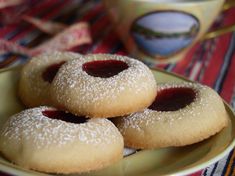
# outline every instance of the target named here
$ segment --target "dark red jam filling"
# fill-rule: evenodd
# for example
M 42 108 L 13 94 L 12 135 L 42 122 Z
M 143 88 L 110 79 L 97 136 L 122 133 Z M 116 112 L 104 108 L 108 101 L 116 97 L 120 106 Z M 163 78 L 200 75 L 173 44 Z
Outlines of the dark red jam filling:
M 53 80 L 59 69 L 65 62 L 66 61 L 62 61 L 62 62 L 55 64 L 51 64 L 53 65 L 48 66 L 42 74 L 42 76 L 43 80 L 49 82 L 50 84 Z
M 149 108 L 149 109 L 159 111 L 176 111 L 185 107 L 194 101 L 196 94 L 194 90 L 190 88 L 168 88 L 170 89 L 165 89 L 158 92 L 154 102 L 152 104 Z
M 125 62 L 117 60 L 96 60 L 98 61 L 94 61 L 88 62 L 83 64 L 82 69 L 88 74 L 95 77 L 108 78 L 113 76 L 116 75 L 129 67 Z
M 72 115 L 74 114 L 63 112 L 65 111 L 51 110 L 44 110 L 46 111 L 42 111 L 42 114 L 47 117 L 52 119 L 56 119 L 61 120 L 67 122 L 74 123 L 78 124 L 87 122 L 88 119 L 84 117 L 78 116 Z

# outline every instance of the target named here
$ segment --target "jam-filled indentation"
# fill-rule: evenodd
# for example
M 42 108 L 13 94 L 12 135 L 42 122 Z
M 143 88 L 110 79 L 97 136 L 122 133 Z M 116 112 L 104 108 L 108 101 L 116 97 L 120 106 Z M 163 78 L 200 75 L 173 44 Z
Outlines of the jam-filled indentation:
M 42 74 L 42 76 L 43 80 L 49 82 L 50 84 L 53 80 L 55 76 L 60 68 L 66 61 L 62 61 L 62 62 L 54 64 L 48 66 Z
M 85 63 L 84 63 L 82 67 L 83 71 L 84 71 L 91 76 L 104 78 L 108 78 L 113 76 L 116 75 L 129 67 L 125 62 L 117 60 L 96 60 L 98 61 L 93 61 Z
M 185 107 L 193 102 L 196 96 L 196 94 L 194 90 L 190 88 L 178 87 L 180 88 L 170 88 L 164 89 L 158 92 L 154 102 L 152 104 L 149 108 L 150 109 L 158 111 L 176 111 Z
M 80 116 L 76 116 L 70 113 L 64 112 L 65 111 L 53 110 L 46 110 L 42 111 L 42 114 L 47 117 L 53 119 L 61 120 L 67 122 L 79 124 L 82 123 L 86 123 L 88 119 L 84 117 Z

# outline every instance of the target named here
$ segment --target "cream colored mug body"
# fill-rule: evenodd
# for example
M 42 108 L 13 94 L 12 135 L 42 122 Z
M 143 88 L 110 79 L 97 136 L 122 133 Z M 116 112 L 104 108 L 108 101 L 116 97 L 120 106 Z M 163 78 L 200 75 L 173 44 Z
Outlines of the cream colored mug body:
M 184 57 L 184 56 L 194 43 L 201 39 L 202 37 L 207 31 L 219 13 L 224 2 L 224 0 L 117 0 L 113 1 L 107 0 L 103 0 L 105 7 L 109 14 L 120 37 L 130 54 L 136 58 L 140 59 L 149 64 L 166 63 L 177 61 Z

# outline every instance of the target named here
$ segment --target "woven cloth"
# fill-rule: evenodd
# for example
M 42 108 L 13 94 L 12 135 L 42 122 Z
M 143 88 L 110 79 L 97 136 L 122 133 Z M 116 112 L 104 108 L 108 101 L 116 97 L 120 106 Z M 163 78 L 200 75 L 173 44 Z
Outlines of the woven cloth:
M 97 0 L 43 0 L 39 1 L 30 1 L 26 4 L 16 7 L 21 9 L 20 14 L 14 14 L 8 11 L 3 12 L 11 16 L 0 20 L 0 40 L 7 41 L 14 43 L 25 48 L 33 48 L 52 36 L 46 34 L 33 25 L 20 18 L 25 15 L 48 21 L 62 23 L 68 26 L 80 22 L 86 22 L 90 24 L 90 32 L 92 39 L 92 43 L 73 47 L 68 50 L 70 50 L 84 54 L 89 53 L 110 53 L 124 55 L 129 55 L 115 31 L 107 14 L 101 2 Z M 219 37 L 201 42 L 196 44 L 181 61 L 173 64 L 152 65 L 149 67 L 154 67 L 162 69 L 182 75 L 188 78 L 209 86 L 215 90 L 235 109 L 235 33 L 228 33 Z M 198 172 L 190 175 L 195 176 L 203 175 L 204 176 L 224 176 L 222 175 L 235 176 L 235 153 L 234 150 L 218 162 Z M 2 52 L 0 55 L 0 69 L 11 67 L 21 64 L 31 58 L 27 54 L 15 54 L 11 52 Z M 213 26 L 213 28 L 235 24 L 235 8 L 230 8 L 219 15 Z M 75 6 L 77 8 L 71 8 Z

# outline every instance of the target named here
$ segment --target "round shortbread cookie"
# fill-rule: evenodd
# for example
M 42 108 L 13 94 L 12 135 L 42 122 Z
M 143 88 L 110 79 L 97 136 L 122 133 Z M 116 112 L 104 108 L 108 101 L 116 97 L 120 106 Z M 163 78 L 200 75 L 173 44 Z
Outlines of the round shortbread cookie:
M 51 83 L 54 77 L 61 65 L 63 65 L 66 61 L 77 58 L 80 54 L 69 52 L 57 52 L 47 53 L 34 57 L 27 62 L 22 69 L 19 84 L 19 94 L 20 98 L 25 105 L 29 107 L 33 107 L 41 105 L 51 105 L 51 101 L 49 91 Z
M 156 94 L 156 83 L 153 75 L 149 68 L 141 62 L 137 60 L 128 57 L 108 54 L 95 54 L 91 55 L 83 56 L 77 60 L 73 60 L 68 62 L 61 67 L 52 83 L 51 91 L 52 99 L 57 107 L 67 110 L 75 114 L 91 117 L 112 117 L 130 114 L 131 113 L 142 110 L 153 102 Z
M 182 146 L 192 144 L 203 140 L 215 134 L 228 125 L 228 117 L 222 100 L 218 94 L 211 88 L 195 83 L 167 83 L 158 85 L 158 92 L 155 100 L 151 106 L 141 112 L 134 113 L 127 117 L 114 119 L 114 122 L 124 137 L 125 146 L 144 149 L 149 149 L 173 146 Z
M 0 132 L 0 150 L 6 158 L 16 164 L 25 168 L 44 172 L 55 173 L 80 173 L 103 168 L 119 160 L 123 157 L 123 137 L 113 123 L 106 119 L 101 118 L 89 119 L 82 117 L 73 117 L 72 114 L 56 110 L 58 109 L 43 106 L 41 107 L 25 110 L 9 118 Z

